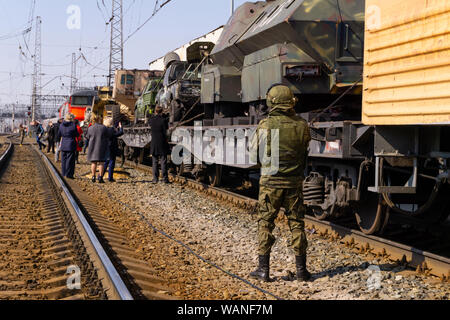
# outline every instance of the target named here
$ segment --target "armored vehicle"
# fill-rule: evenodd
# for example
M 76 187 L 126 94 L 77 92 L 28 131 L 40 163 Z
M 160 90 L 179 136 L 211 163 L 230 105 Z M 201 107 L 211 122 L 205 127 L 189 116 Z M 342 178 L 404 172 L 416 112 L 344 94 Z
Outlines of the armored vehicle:
M 113 99 L 117 102 L 125 106 L 129 109 L 131 114 L 133 114 L 135 105 L 137 100 L 141 95 L 149 80 L 155 79 L 159 79 L 162 75 L 162 71 L 138 70 L 117 70 L 115 74 L 115 80 L 113 92 Z
M 201 108 L 195 108 L 200 101 L 201 81 L 201 66 L 214 46 L 212 42 L 197 42 L 187 48 L 187 61 L 181 61 L 178 55 L 173 52 L 165 56 L 165 71 L 162 88 L 159 92 L 156 98 L 156 103 L 164 108 L 166 113 L 170 113 L 170 123 L 173 124 L 185 120 L 188 115 L 193 116 L 197 115 L 201 112 Z
M 153 113 L 156 106 L 156 98 L 159 91 L 162 87 L 162 78 L 156 79 L 149 80 L 148 84 L 144 89 L 142 94 L 137 101 L 135 107 L 135 123 L 143 123 L 147 124 L 150 117 Z
M 211 54 L 212 64 L 203 68 L 202 89 L 202 103 L 207 104 L 206 115 L 210 120 L 207 125 L 231 125 L 234 120 L 225 118 L 238 118 L 233 122 L 257 124 L 265 113 L 265 99 L 268 88 L 275 83 L 288 85 L 301 100 L 301 113 L 323 108 L 330 104 L 343 92 L 352 87 L 348 94 L 340 100 L 340 105 L 346 105 L 345 113 L 354 113 L 353 118 L 360 118 L 361 90 L 363 65 L 364 15 L 364 1 L 357 0 L 341 1 L 332 0 L 324 1 L 278 0 L 270 1 L 248 2 L 239 7 L 228 23 L 217 44 Z
M 185 173 L 212 185 L 218 185 L 225 171 L 234 177 L 258 176 L 259 167 L 248 158 L 249 141 L 259 121 L 267 116 L 266 94 L 270 86 L 279 82 L 289 86 L 297 97 L 296 113 L 309 122 L 312 138 L 303 188 L 304 200 L 311 214 L 320 219 L 338 218 L 344 215 L 354 215 L 361 230 L 368 234 L 381 233 L 393 214 L 406 215 L 432 223 L 438 223 L 446 219 L 450 211 L 450 151 L 448 118 L 448 52 L 449 16 L 449 1 L 403 0 L 380 1 L 376 0 L 272 0 L 243 3 L 229 20 L 213 50 L 193 61 L 182 62 L 172 55 L 168 57 L 165 78 L 156 102 L 165 106 L 170 118 L 174 150 L 172 162 L 176 156 L 184 161 L 174 164 L 179 174 Z M 150 139 L 141 138 L 127 141 L 127 146 L 145 148 Z

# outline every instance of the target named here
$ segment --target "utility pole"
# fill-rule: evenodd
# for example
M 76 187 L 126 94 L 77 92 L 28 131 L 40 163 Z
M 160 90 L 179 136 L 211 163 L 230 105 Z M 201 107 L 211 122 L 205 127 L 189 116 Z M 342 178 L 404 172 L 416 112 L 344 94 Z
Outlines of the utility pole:
M 108 86 L 111 87 L 114 83 L 115 71 L 123 69 L 123 52 L 124 54 L 123 45 L 123 0 L 112 0 L 112 9 L 111 28 L 110 51 L 109 75 L 108 80 Z
M 14 133 L 15 125 L 15 109 L 16 105 L 17 104 L 13 103 L 12 108 L 12 133 Z
M 74 52 L 72 55 L 71 78 L 71 82 L 70 91 L 70 96 L 75 91 L 76 83 L 77 83 L 76 72 L 76 55 Z
M 40 117 L 41 101 L 41 27 L 42 21 L 40 15 L 36 19 L 35 49 L 34 58 L 34 68 L 33 79 L 32 96 L 31 100 L 32 110 L 31 121 L 35 121 L 36 117 Z
M 233 16 L 234 12 L 234 0 L 231 0 L 231 16 Z

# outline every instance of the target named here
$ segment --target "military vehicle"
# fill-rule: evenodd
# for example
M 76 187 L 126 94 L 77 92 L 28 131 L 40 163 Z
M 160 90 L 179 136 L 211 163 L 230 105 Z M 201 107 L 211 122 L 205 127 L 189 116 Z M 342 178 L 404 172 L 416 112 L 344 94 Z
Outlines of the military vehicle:
M 380 2 L 373 0 L 364 1 L 360 0 L 271 0 L 245 3 L 238 8 L 225 27 L 214 49 L 202 58 L 198 68 L 192 69 L 172 55 L 167 59 L 168 71 L 158 102 L 169 111 L 173 145 L 183 147 L 174 149 L 172 160 L 182 157 L 183 162 L 174 163 L 179 174 L 188 174 L 213 185 L 219 185 L 225 170 L 241 177 L 258 173 L 258 165 L 250 161 L 248 154 L 249 141 L 259 121 L 267 116 L 266 93 L 272 84 L 281 83 L 290 87 L 299 100 L 294 110 L 310 123 L 312 138 L 303 188 L 305 204 L 318 219 L 336 218 L 345 215 L 354 215 L 361 230 L 367 234 L 382 233 L 392 212 L 436 222 L 446 219 L 450 211 L 449 184 L 450 147 L 448 142 L 448 114 L 445 103 L 448 97 L 447 61 L 443 58 L 449 47 L 441 36 L 448 33 L 448 4 L 441 2 L 430 3 L 422 0 Z M 181 88 L 189 70 L 195 70 L 187 87 L 196 88 L 197 72 L 201 72 L 201 92 L 194 94 L 187 108 L 170 87 Z M 149 140 L 141 137 L 126 144 L 138 148 L 148 147 Z M 385 20 L 381 21 L 380 12 L 383 8 Z M 423 67 L 433 72 L 424 75 Z M 409 25 L 418 32 L 408 32 Z M 362 111 L 363 84 L 365 99 Z M 414 6 L 414 11 L 407 11 L 409 5 Z M 364 25 L 368 14 L 370 25 Z M 199 105 L 193 101 L 200 95 Z M 401 127 L 394 121 L 404 121 Z
M 165 72 L 161 89 L 156 98 L 156 103 L 164 108 L 165 112 L 170 114 L 170 124 L 174 124 L 186 119 L 187 113 L 192 117 L 201 113 L 201 108 L 195 108 L 195 105 L 199 105 L 201 86 L 201 71 L 202 63 L 207 59 L 209 52 L 213 49 L 214 44 L 210 42 L 196 42 L 187 48 L 187 61 L 181 61 L 178 55 L 173 52 L 165 56 Z M 191 110 L 192 107 L 197 110 Z M 184 122 L 186 124 L 190 121 Z
M 275 83 L 282 83 L 290 87 L 301 100 L 301 113 L 323 108 L 330 104 L 342 93 L 352 86 L 351 91 L 340 101 L 340 105 L 346 105 L 345 113 L 355 112 L 354 118 L 360 118 L 361 90 L 363 65 L 364 13 L 364 1 L 307 1 L 277 0 L 252 3 L 248 2 L 239 7 L 229 22 L 211 54 L 212 64 L 203 68 L 202 89 L 202 103 L 206 104 L 206 112 L 209 124 L 226 125 L 234 122 L 256 124 L 265 114 L 265 99 L 268 88 Z
M 154 112 L 156 105 L 156 98 L 158 93 L 162 87 L 162 78 L 158 79 L 149 80 L 147 85 L 144 89 L 142 94 L 137 101 L 135 107 L 135 123 L 143 123 L 147 124 L 150 117 Z
M 361 124 L 361 100 L 363 73 L 365 2 L 357 0 L 340 1 L 336 0 L 274 0 L 270 1 L 247 2 L 238 8 L 225 27 L 223 32 L 202 70 L 201 102 L 204 108 L 204 116 L 199 126 L 177 128 L 172 137 L 175 142 L 180 143 L 185 140 L 186 132 L 195 142 L 195 132 L 202 130 L 203 136 L 213 136 L 210 140 L 204 138 L 200 149 L 192 142 L 184 145 L 183 154 L 191 154 L 195 165 L 181 165 L 183 172 L 189 172 L 195 176 L 204 176 L 209 183 L 217 185 L 224 170 L 239 172 L 244 175 L 258 168 L 250 161 L 246 148 L 239 149 L 241 145 L 248 146 L 250 136 L 261 119 L 267 116 L 266 92 L 274 83 L 281 83 L 290 87 L 300 102 L 296 107 L 296 112 L 312 123 L 311 133 L 313 137 L 310 147 L 308 172 L 304 190 L 306 203 L 317 218 L 324 219 L 356 211 L 372 211 L 365 217 L 360 217 L 360 228 L 367 232 L 379 231 L 380 221 L 384 222 L 385 212 L 381 202 L 377 207 L 378 195 L 361 190 L 361 183 L 372 183 L 370 179 L 359 179 L 361 173 L 370 169 L 365 160 L 373 154 L 370 128 Z M 213 160 L 205 158 L 205 150 L 215 150 Z M 223 152 L 217 152 L 217 146 L 232 146 Z M 377 223 L 373 222 L 373 210 L 378 210 Z M 371 201 L 359 201 L 367 198 Z
M 162 76 L 162 71 L 138 70 L 117 70 L 115 73 L 115 79 L 113 93 L 113 99 L 117 102 L 126 106 L 131 110 L 131 113 L 135 113 L 134 112 L 135 103 L 142 93 L 144 89 L 147 85 L 149 80 L 158 79 Z

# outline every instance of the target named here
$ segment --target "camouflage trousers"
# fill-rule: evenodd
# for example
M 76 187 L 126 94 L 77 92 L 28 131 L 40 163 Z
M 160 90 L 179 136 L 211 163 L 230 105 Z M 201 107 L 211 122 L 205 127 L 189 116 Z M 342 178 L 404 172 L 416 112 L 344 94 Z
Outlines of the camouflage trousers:
M 307 242 L 305 231 L 304 216 L 306 211 L 303 202 L 302 188 L 292 189 L 284 189 L 261 186 L 259 196 L 259 209 L 258 232 L 259 247 L 258 252 L 259 255 L 269 255 L 275 240 L 273 233 L 275 226 L 274 222 L 277 217 L 281 207 L 285 208 L 285 213 L 292 236 L 291 246 L 297 256 L 306 254 Z

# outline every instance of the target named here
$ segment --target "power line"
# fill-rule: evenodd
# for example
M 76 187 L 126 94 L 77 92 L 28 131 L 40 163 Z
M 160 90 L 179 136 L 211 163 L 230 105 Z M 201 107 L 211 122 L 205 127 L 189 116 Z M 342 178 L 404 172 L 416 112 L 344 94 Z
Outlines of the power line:
M 167 0 L 158 7 L 159 2 L 160 1 L 156 0 L 154 11 L 152 15 L 147 19 L 146 19 L 144 23 L 142 24 L 134 31 L 127 37 L 123 43 L 125 43 L 133 36 L 138 32 L 155 16 L 161 9 L 172 1 L 173 0 Z
M 24 36 L 29 33 L 31 32 L 31 28 L 26 28 L 26 29 L 15 33 L 11 33 L 6 35 L 0 36 L 0 41 L 16 38 L 19 36 Z

